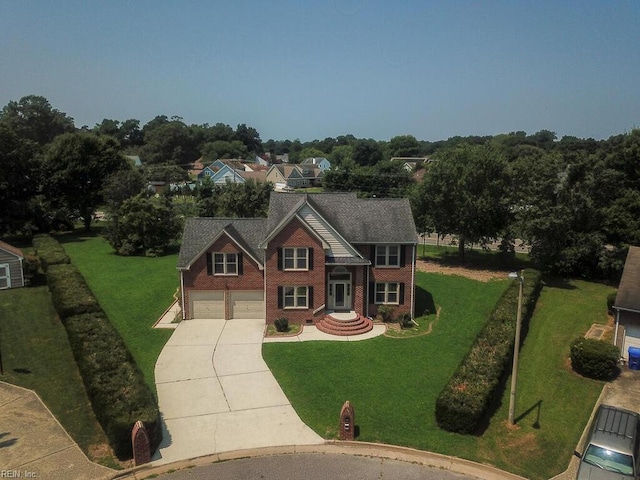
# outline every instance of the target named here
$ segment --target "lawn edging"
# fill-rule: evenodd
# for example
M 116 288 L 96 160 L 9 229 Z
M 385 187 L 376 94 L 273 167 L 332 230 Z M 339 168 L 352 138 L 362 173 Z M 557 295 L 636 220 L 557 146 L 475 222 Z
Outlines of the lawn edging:
M 112 325 L 77 268 L 61 255 L 58 250 L 55 262 L 42 261 L 47 277 L 47 283 L 52 294 L 54 305 L 65 327 L 73 354 L 97 419 L 102 426 L 116 455 L 122 459 L 132 457 L 131 430 L 136 421 L 141 420 L 149 433 L 152 450 L 156 449 L 162 438 L 159 409 L 153 393 L 147 385 L 141 372 L 119 333 Z M 47 249 L 57 250 L 53 245 L 56 240 L 49 236 L 45 241 L 42 237 L 35 245 L 38 255 L 37 245 L 47 244 Z
M 520 280 L 515 279 L 505 291 L 496 304 L 485 325 L 479 333 L 469 351 L 454 374 L 444 387 L 436 401 L 436 420 L 439 427 L 452 432 L 468 434 L 477 432 L 491 407 L 493 401 L 497 396 L 501 383 L 513 354 L 516 327 L 515 314 L 517 307 Z M 524 279 L 522 310 L 522 321 L 524 325 L 529 321 L 542 286 L 542 275 L 538 270 L 528 269 L 524 271 Z M 523 327 L 523 334 L 522 341 L 528 329 Z

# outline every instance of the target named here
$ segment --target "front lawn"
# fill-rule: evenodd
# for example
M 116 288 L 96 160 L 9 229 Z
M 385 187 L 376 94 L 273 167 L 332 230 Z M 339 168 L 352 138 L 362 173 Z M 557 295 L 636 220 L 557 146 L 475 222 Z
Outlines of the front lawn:
M 565 469 L 602 387 L 602 383 L 584 379 L 572 373 L 567 363 L 569 342 L 574 338 L 585 333 L 591 323 L 606 323 L 606 295 L 612 290 L 608 287 L 586 282 L 561 282 L 545 285 L 521 353 L 516 410 L 517 428 L 511 429 L 506 426 L 509 397 L 508 378 L 501 403 L 485 432 L 478 436 L 453 434 L 439 429 L 435 423 L 435 400 L 467 351 L 497 299 L 507 285 L 507 281 L 477 282 L 465 278 L 420 272 L 415 276 L 424 300 L 432 300 L 436 307 L 441 307 L 440 316 L 429 335 L 403 339 L 381 337 L 363 342 L 311 342 L 287 344 L 271 343 L 263 345 L 263 355 L 297 412 L 308 425 L 325 438 L 336 438 L 340 408 L 345 400 L 350 400 L 355 409 L 356 424 L 359 428 L 358 440 L 403 445 L 496 465 L 500 468 L 534 479 L 549 478 Z M 434 318 L 432 314 L 418 319 L 420 325 Z
M 118 467 L 105 435 L 96 420 L 70 348 L 65 329 L 58 318 L 51 302 L 51 298 L 46 286 L 40 286 L 0 291 L 0 344 L 4 373 L 0 380 L 35 391 L 74 440 L 91 460 L 113 467 Z
M 111 322 L 123 338 L 150 387 L 155 393 L 154 369 L 156 360 L 173 330 L 153 329 L 153 324 L 173 301 L 173 296 L 179 285 L 179 276 L 176 268 L 177 254 L 173 254 L 155 258 L 141 257 L 123 257 L 115 255 L 109 243 L 99 235 L 78 233 L 57 237 L 74 264 L 81 272 Z

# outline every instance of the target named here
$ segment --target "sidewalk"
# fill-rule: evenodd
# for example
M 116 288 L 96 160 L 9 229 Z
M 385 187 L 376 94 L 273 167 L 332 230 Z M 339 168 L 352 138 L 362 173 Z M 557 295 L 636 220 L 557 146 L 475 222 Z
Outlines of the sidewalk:
M 0 475 L 4 477 L 68 480 L 92 480 L 113 478 L 114 470 L 92 463 L 75 443 L 36 394 L 32 391 L 0 381 Z

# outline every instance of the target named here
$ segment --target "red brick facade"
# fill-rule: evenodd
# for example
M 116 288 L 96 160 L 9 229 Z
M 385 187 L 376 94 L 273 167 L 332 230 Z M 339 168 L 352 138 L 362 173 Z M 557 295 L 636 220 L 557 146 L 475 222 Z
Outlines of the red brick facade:
M 375 283 L 396 282 L 402 286 L 399 305 L 392 305 L 396 314 L 407 312 L 412 314 L 414 245 L 401 246 L 401 258 L 399 267 L 375 267 L 375 245 L 354 245 L 365 259 L 371 259 L 372 265 L 325 265 L 325 253 L 321 240 L 300 221 L 294 217 L 285 227 L 270 239 L 265 251 L 264 270 L 225 233 L 186 270 L 182 271 L 184 297 L 183 301 L 185 318 L 191 318 L 189 291 L 223 291 L 225 301 L 225 318 L 229 318 L 229 292 L 236 290 L 264 290 L 266 285 L 265 300 L 266 322 L 272 324 L 278 317 L 286 317 L 291 324 L 315 323 L 323 318 L 328 307 L 327 302 L 328 275 L 334 271 L 351 273 L 351 309 L 361 314 L 375 317 L 378 306 L 372 293 Z M 242 262 L 241 275 L 209 275 L 207 271 L 207 253 L 240 253 Z M 309 248 L 309 270 L 292 271 L 284 269 L 279 257 L 285 247 Z M 282 287 L 310 287 L 307 308 L 283 308 Z

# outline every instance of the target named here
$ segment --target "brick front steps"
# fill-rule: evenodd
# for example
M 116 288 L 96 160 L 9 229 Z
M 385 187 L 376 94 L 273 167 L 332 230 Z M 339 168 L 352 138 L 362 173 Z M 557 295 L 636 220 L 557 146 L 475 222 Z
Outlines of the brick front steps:
M 367 333 L 373 329 L 373 322 L 367 318 L 353 312 L 350 314 L 327 314 L 322 320 L 316 324 L 317 329 L 328 334 L 342 336 L 352 336 Z

